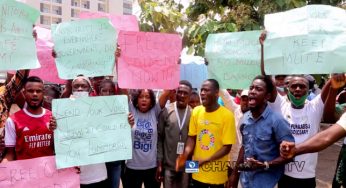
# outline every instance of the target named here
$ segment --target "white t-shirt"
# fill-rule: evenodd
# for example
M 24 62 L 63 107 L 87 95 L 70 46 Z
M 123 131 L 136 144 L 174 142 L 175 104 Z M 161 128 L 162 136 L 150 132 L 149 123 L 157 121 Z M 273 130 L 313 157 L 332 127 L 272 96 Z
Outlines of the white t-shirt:
M 295 139 L 295 143 L 298 144 L 303 142 L 308 139 L 317 134 L 320 128 L 320 123 L 323 113 L 324 108 L 324 104 L 321 98 L 321 95 L 316 96 L 313 100 L 309 101 L 306 100 L 305 105 L 303 109 L 296 109 L 292 108 L 291 103 L 287 98 L 277 95 L 276 99 L 274 103 L 269 103 L 273 110 L 281 113 L 285 119 L 289 123 L 292 134 Z M 311 154 L 306 154 L 295 157 L 294 162 L 289 163 L 285 165 L 285 175 L 295 178 L 303 179 L 312 178 L 316 177 L 315 173 L 317 162 L 318 157 L 318 153 L 309 153 Z
M 80 168 L 80 184 L 84 184 L 85 185 L 99 182 L 104 180 L 107 179 L 107 172 L 106 168 L 105 163 L 100 163 L 98 164 L 94 164 L 82 166 Z
M 343 114 L 337 122 L 336 124 L 340 125 L 341 127 L 345 129 L 346 132 L 346 113 L 343 113 Z M 344 144 L 346 144 L 346 137 L 344 140 Z
M 233 97 L 228 93 L 226 89 L 222 89 L 221 91 L 220 89 L 219 95 L 224 103 L 224 106 L 234 114 L 236 129 L 236 138 L 237 136 L 236 143 L 234 144 L 232 144 L 232 148 L 230 152 L 230 158 L 232 162 L 237 161 L 239 153 L 240 147 L 241 149 L 242 137 L 240 131 L 240 126 L 243 120 L 243 113 L 240 106 L 234 102 Z M 233 166 L 236 163 L 232 163 L 232 168 Z
M 158 116 L 161 111 L 161 108 L 158 102 L 152 109 L 147 112 L 143 113 L 134 107 L 132 103 L 129 104 L 130 111 L 134 117 L 135 123 L 131 130 L 133 147 L 132 154 L 132 159 L 126 161 L 126 165 L 128 168 L 136 170 L 145 170 L 157 167 L 157 143 L 158 135 L 157 130 Z

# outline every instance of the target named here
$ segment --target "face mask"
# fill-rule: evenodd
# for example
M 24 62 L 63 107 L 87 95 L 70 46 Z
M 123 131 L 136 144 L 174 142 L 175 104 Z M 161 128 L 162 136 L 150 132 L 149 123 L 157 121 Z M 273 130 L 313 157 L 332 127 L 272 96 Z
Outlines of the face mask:
M 80 91 L 82 92 L 76 91 L 72 93 L 74 94 L 72 95 L 76 98 L 87 97 L 89 96 L 89 92 L 85 91 Z
M 293 104 L 294 106 L 299 107 L 303 106 L 305 102 L 306 98 L 307 100 L 308 95 L 309 94 L 307 94 L 303 96 L 299 99 L 296 99 L 293 94 L 289 91 L 288 94 L 288 96 L 290 100 Z
M 285 92 L 285 87 L 276 87 L 277 91 L 282 93 Z

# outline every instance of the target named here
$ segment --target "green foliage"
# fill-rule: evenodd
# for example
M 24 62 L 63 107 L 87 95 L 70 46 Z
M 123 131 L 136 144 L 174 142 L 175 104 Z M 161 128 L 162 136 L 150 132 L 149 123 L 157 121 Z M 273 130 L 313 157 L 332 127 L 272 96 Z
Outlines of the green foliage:
M 142 11 L 140 16 L 141 30 L 145 31 L 162 32 L 175 33 L 179 32 L 183 37 L 184 47 L 188 47 L 188 53 L 196 55 L 204 56 L 204 48 L 207 37 L 210 33 L 231 32 L 253 30 L 257 30 L 262 28 L 265 14 L 283 11 L 303 6 L 307 4 L 318 4 L 339 5 L 342 0 L 254 0 L 194 0 L 185 10 L 180 4 L 173 0 L 138 0 Z

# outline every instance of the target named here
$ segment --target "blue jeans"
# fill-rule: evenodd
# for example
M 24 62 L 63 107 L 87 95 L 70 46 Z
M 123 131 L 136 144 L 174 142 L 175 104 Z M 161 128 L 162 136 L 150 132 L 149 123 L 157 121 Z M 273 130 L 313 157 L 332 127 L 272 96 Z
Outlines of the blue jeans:
M 121 162 L 123 161 L 115 161 L 113 162 L 107 162 L 106 165 L 108 178 L 107 181 L 108 186 L 106 187 L 113 188 L 119 188 L 120 181 L 121 169 Z

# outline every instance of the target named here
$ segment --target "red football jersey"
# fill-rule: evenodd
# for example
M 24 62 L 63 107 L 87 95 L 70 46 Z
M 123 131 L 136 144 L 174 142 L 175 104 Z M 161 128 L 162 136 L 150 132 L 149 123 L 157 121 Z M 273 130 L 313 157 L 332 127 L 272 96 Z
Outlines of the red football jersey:
M 24 110 L 21 110 L 11 116 L 11 120 L 12 119 L 15 126 L 16 132 L 16 144 L 15 148 L 17 160 L 28 159 L 45 156 L 49 156 L 54 155 L 54 143 L 53 132 L 48 129 L 48 125 L 52 115 L 51 111 L 45 109 L 45 114 L 41 116 L 37 117 L 33 117 L 24 112 Z

